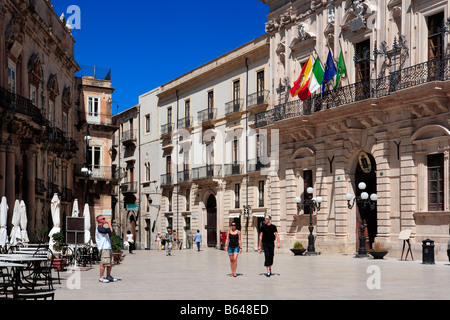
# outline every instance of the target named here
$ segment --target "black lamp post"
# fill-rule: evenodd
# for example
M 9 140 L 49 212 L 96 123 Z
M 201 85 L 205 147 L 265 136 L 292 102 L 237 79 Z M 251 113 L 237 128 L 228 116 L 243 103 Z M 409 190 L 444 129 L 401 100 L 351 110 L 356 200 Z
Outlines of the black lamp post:
M 310 208 L 309 212 L 310 216 L 310 220 L 308 230 L 309 228 L 310 233 L 308 237 L 308 246 L 307 251 L 304 255 L 316 255 L 320 254 L 315 251 L 315 243 L 313 233 L 314 228 L 312 221 L 312 215 L 314 211 L 320 211 L 321 207 L 321 203 L 323 202 L 323 198 L 319 197 L 310 199 L 306 199 L 302 201 L 301 197 L 296 197 L 295 200 L 297 204 L 297 208 L 298 212 L 299 212 L 305 208 L 305 206 Z M 307 193 L 311 195 L 314 193 L 314 189 L 311 187 L 307 189 Z
M 364 210 L 367 206 L 368 207 L 373 210 L 375 207 L 379 196 L 375 193 L 371 195 L 364 191 L 367 187 L 365 183 L 361 182 L 358 186 L 359 189 L 363 191 L 360 196 L 355 197 L 351 194 L 347 194 L 346 197 L 349 209 L 353 209 L 356 203 L 359 205 L 360 209 Z M 360 211 L 361 225 L 360 230 L 361 234 L 359 239 L 360 243 L 357 255 L 354 257 L 360 258 L 368 256 L 366 246 L 365 228 L 364 219 Z
M 85 144 L 85 150 L 84 165 L 81 171 L 86 177 L 86 195 L 85 202 L 87 205 L 88 201 L 88 182 L 89 178 L 93 173 L 91 169 L 91 165 L 88 161 L 89 144 L 92 139 L 90 135 L 89 128 L 89 124 L 87 124 L 86 135 L 84 138 Z

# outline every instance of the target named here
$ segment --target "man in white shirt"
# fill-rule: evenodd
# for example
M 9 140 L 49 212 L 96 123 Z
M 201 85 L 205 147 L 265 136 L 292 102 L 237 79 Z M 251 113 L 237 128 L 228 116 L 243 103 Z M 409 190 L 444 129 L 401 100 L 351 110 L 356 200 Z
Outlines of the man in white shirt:
M 99 282 L 106 283 L 112 282 L 116 282 L 118 280 L 111 276 L 112 265 L 113 263 L 113 258 L 111 242 L 109 234 L 113 232 L 111 222 L 102 215 L 97 217 L 96 239 L 97 246 L 101 256 L 100 271 L 100 275 Z M 107 277 L 104 276 L 105 267 L 107 271 Z

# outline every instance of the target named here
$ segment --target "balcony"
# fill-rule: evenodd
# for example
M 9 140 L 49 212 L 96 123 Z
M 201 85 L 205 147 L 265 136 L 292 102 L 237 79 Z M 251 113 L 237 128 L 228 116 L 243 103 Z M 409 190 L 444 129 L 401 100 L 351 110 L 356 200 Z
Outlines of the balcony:
M 61 129 L 53 127 L 51 123 L 47 121 L 46 133 L 49 144 L 49 151 L 50 151 L 59 155 L 61 155 L 65 150 L 66 152 L 66 138 L 64 133 Z
M 370 99 L 375 99 L 388 96 L 398 91 L 418 86 L 426 83 L 450 80 L 450 57 L 440 60 L 432 60 L 397 71 L 392 72 L 387 76 L 381 78 L 364 81 L 353 84 L 330 91 L 326 91 L 322 97 L 321 93 L 314 94 L 308 99 L 303 102 L 299 100 L 289 102 L 276 106 L 272 109 L 255 115 L 255 127 L 259 128 L 274 124 L 282 120 L 302 116 L 310 116 L 317 112 L 338 107 L 349 104 Z
M 21 114 L 29 117 L 38 125 L 42 126 L 46 125 L 46 121 L 42 114 L 40 109 L 34 105 L 31 100 L 10 92 L 7 89 L 0 87 L 0 107 L 13 113 Z
M 263 111 L 267 108 L 268 104 L 269 97 L 270 91 L 266 90 L 262 91 L 260 91 L 250 95 L 248 95 L 248 109 L 253 112 L 259 112 Z
M 168 186 L 173 184 L 173 178 L 171 173 L 169 173 L 167 174 L 161 175 L 161 181 L 160 185 L 163 186 Z
M 172 123 L 171 123 L 161 126 L 161 134 L 162 136 L 172 134 L 174 130 L 174 124 Z
M 87 112 L 85 115 L 86 119 L 86 123 L 88 123 L 90 127 L 91 130 L 103 132 L 113 133 L 119 129 L 119 127 L 113 124 L 112 115 L 110 114 L 106 114 L 95 112 Z
M 113 167 L 109 166 L 100 166 L 92 165 L 91 164 L 90 169 L 92 173 L 93 174 L 89 175 L 89 179 L 94 180 L 105 181 L 118 180 L 118 172 L 114 172 L 114 171 Z M 86 174 L 82 172 L 82 169 L 86 166 L 81 164 L 77 164 L 74 168 L 74 175 L 78 177 L 86 177 Z
M 181 129 L 185 129 L 193 127 L 194 123 L 193 122 L 193 118 L 191 117 L 185 117 L 187 118 L 180 119 L 178 122 L 178 128 Z
M 206 109 L 199 112 L 198 113 L 198 121 L 203 124 L 207 124 L 206 125 L 212 121 L 216 120 L 217 116 L 217 108 L 212 108 L 214 109 Z
M 201 167 L 192 169 L 192 180 L 199 180 L 213 178 L 218 177 L 222 177 L 223 173 L 222 172 L 222 165 L 209 165 Z
M 244 101 L 244 99 L 236 99 L 234 100 L 229 102 L 225 104 L 225 112 L 226 116 L 242 111 L 243 111 Z
M 127 130 L 129 131 L 124 131 L 122 134 L 122 142 L 125 146 L 129 145 L 134 144 L 137 142 L 137 130 Z
M 59 188 L 60 187 L 55 184 L 50 182 L 48 184 L 47 193 L 47 197 L 48 199 L 52 199 L 55 193 L 56 194 L 60 194 Z
M 224 175 L 227 176 L 239 175 L 244 173 L 244 165 L 241 163 L 234 163 L 232 164 L 226 164 L 225 166 Z
M 128 182 L 121 184 L 121 190 L 122 194 L 137 193 L 138 191 L 138 183 L 136 182 Z
M 264 164 L 260 161 L 262 160 L 258 158 L 259 159 L 253 159 L 248 161 L 248 172 L 251 173 L 255 172 L 259 172 L 263 170 L 268 169 L 271 167 L 271 164 Z
M 191 171 L 189 170 L 185 170 L 183 171 L 179 171 L 177 176 L 178 180 L 177 178 L 178 183 L 187 182 L 191 181 Z

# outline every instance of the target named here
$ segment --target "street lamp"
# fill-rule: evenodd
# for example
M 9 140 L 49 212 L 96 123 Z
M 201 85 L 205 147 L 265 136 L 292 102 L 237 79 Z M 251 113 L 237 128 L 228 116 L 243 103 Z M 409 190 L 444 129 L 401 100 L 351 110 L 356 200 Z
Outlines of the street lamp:
M 364 182 L 360 182 L 358 187 L 362 192 L 360 196 L 355 197 L 351 194 L 347 194 L 345 198 L 346 198 L 348 207 L 351 211 L 357 202 L 361 210 L 367 208 L 368 206 L 371 210 L 375 209 L 377 203 L 378 197 L 377 193 L 370 194 L 370 198 L 368 193 L 364 191 L 367 186 Z M 366 226 L 364 224 L 364 219 L 360 209 L 361 224 L 360 230 L 361 234 L 359 240 L 360 238 L 360 243 L 358 253 L 355 257 L 366 257 L 368 256 L 366 248 L 366 243 L 365 230 Z
M 86 177 L 86 194 L 85 203 L 88 203 L 88 182 L 89 178 L 93 173 L 88 162 L 88 158 L 89 144 L 92 139 L 90 135 L 89 128 L 89 124 L 87 124 L 86 132 L 86 136 L 84 137 L 85 145 L 85 156 L 83 168 L 82 167 L 81 171 Z
M 321 208 L 321 204 L 324 198 L 320 197 L 310 199 L 306 199 L 302 201 L 301 197 L 296 197 L 295 200 L 297 204 L 297 208 L 298 212 L 299 212 L 305 208 L 305 206 L 310 208 L 309 212 L 310 216 L 310 220 L 308 230 L 309 228 L 310 233 L 308 237 L 308 246 L 307 251 L 304 255 L 317 255 L 321 253 L 315 252 L 315 248 L 313 232 L 314 229 L 312 221 L 312 215 L 314 211 L 319 212 Z M 307 188 L 307 193 L 312 196 L 315 190 L 311 187 Z

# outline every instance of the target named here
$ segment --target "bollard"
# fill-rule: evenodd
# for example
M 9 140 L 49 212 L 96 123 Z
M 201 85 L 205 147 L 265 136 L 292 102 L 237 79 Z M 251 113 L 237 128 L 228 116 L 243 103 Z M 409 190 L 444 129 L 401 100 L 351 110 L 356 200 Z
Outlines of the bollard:
M 423 264 L 435 264 L 434 253 L 434 241 L 429 239 L 427 239 L 423 241 Z

